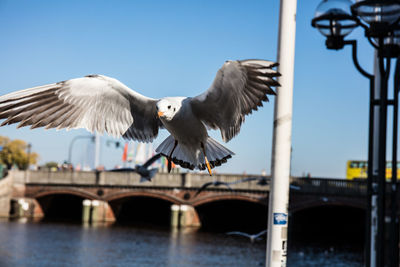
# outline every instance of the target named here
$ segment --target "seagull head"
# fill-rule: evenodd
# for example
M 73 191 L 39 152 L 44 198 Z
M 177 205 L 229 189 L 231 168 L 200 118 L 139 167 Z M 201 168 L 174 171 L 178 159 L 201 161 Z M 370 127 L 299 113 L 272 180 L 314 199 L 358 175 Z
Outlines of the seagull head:
M 182 105 L 182 101 L 181 100 L 177 98 L 173 98 L 169 97 L 170 98 L 164 98 L 157 102 L 156 106 L 157 108 L 157 113 L 159 117 L 168 121 L 172 120 L 176 113 L 178 112 Z

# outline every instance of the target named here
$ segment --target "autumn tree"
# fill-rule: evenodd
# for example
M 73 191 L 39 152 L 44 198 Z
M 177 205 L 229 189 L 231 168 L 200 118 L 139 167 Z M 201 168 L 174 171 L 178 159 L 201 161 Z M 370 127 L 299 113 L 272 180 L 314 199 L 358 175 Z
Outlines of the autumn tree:
M 51 162 L 47 162 L 42 166 L 47 169 L 58 168 L 58 163 L 53 161 L 49 161 Z
M 29 153 L 29 156 L 27 151 L 28 145 L 25 141 L 17 139 L 11 141 L 8 137 L 0 136 L 0 146 L 2 147 L 0 151 L 0 163 L 5 164 L 9 170 L 13 165 L 17 165 L 18 168 L 24 170 L 28 168 L 29 164 L 35 164 L 39 156 L 37 153 Z

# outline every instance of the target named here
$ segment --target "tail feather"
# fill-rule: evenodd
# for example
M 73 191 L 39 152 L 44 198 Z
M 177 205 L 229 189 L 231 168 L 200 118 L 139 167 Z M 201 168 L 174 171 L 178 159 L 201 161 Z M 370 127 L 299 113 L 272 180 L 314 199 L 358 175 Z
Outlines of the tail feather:
M 172 160 L 175 164 L 179 165 L 184 168 L 191 169 L 191 170 L 196 169 L 204 170 L 206 168 L 204 154 L 200 147 L 200 143 L 197 147 L 188 147 L 178 142 L 178 144 L 174 151 L 172 155 Z M 213 168 L 227 162 L 227 159 L 231 158 L 234 153 L 210 137 L 208 137 L 205 145 L 205 149 L 206 155 L 210 163 L 210 167 Z M 168 157 L 173 148 L 175 140 L 171 134 L 157 147 L 156 152 L 162 154 L 163 156 Z

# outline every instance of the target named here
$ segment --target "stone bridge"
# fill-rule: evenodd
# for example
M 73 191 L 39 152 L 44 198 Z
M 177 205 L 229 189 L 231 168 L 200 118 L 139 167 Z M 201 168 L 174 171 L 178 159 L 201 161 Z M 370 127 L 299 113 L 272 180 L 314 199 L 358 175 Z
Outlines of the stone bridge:
M 103 172 L 83 172 L 11 171 L 7 179 L 11 180 L 12 190 L 11 216 L 38 218 L 56 217 L 69 218 L 91 222 L 103 222 L 126 221 L 147 218 L 152 222 L 163 222 L 178 226 L 206 226 L 211 225 L 223 228 L 223 224 L 228 224 L 237 229 L 251 222 L 249 228 L 253 229 L 265 227 L 267 220 L 267 214 L 269 190 L 269 177 L 264 177 L 267 182 L 261 185 L 254 181 L 231 184 L 232 191 L 224 186 L 210 186 L 197 195 L 197 191 L 205 183 L 211 181 L 233 182 L 250 176 L 236 175 L 216 174 L 212 177 L 196 173 L 188 173 L 174 174 L 160 173 L 150 182 L 140 183 L 140 177 L 135 173 Z M 365 225 L 366 193 L 366 184 L 362 181 L 349 181 L 338 179 L 292 178 L 291 183 L 289 212 L 290 222 L 316 229 L 322 223 L 338 224 L 347 233 L 356 229 L 360 236 L 364 235 L 359 225 Z M 292 231 L 301 232 L 303 228 Z M 354 218 L 349 222 L 346 218 Z

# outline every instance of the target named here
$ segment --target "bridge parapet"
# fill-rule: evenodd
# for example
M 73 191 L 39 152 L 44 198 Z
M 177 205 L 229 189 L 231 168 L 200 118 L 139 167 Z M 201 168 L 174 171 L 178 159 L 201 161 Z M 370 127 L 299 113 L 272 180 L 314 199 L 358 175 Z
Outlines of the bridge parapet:
M 207 174 L 197 173 L 193 172 L 187 173 L 157 173 L 152 181 L 140 182 L 140 176 L 134 172 L 99 172 L 83 171 L 79 172 L 73 171 L 60 171 L 56 172 L 50 171 L 10 171 L 14 185 L 18 184 L 22 185 L 29 184 L 58 185 L 114 187 L 147 187 L 170 188 L 181 188 L 194 189 L 202 187 L 206 183 L 212 181 L 218 181 L 230 183 L 249 177 L 254 177 L 265 178 L 266 184 L 260 185 L 257 180 L 250 181 L 234 184 L 230 184 L 230 187 L 235 190 L 264 191 L 269 191 L 269 186 L 270 178 L 263 176 L 255 176 L 228 174 L 215 174 L 211 177 Z M 340 179 L 316 178 L 291 178 L 292 191 L 301 193 L 314 194 L 343 195 L 352 196 L 357 195 L 361 196 L 366 194 L 366 183 L 362 180 L 360 181 Z M 218 189 L 227 189 L 223 185 Z M 207 189 L 216 188 L 212 186 Z
M 263 177 L 261 176 L 249 176 L 226 174 L 214 174 L 211 178 L 208 174 L 194 173 L 157 173 L 151 182 L 140 182 L 140 176 L 134 172 L 92 172 L 84 171 L 80 172 L 72 171 L 30 171 L 11 171 L 14 178 L 14 183 L 19 184 L 68 185 L 103 186 L 111 186 L 158 187 L 191 188 L 199 188 L 207 182 L 214 181 L 219 181 L 229 183 L 234 182 L 247 177 Z M 269 185 L 260 185 L 256 179 L 252 181 L 244 182 L 230 185 L 231 189 L 246 190 L 254 190 L 269 191 Z

